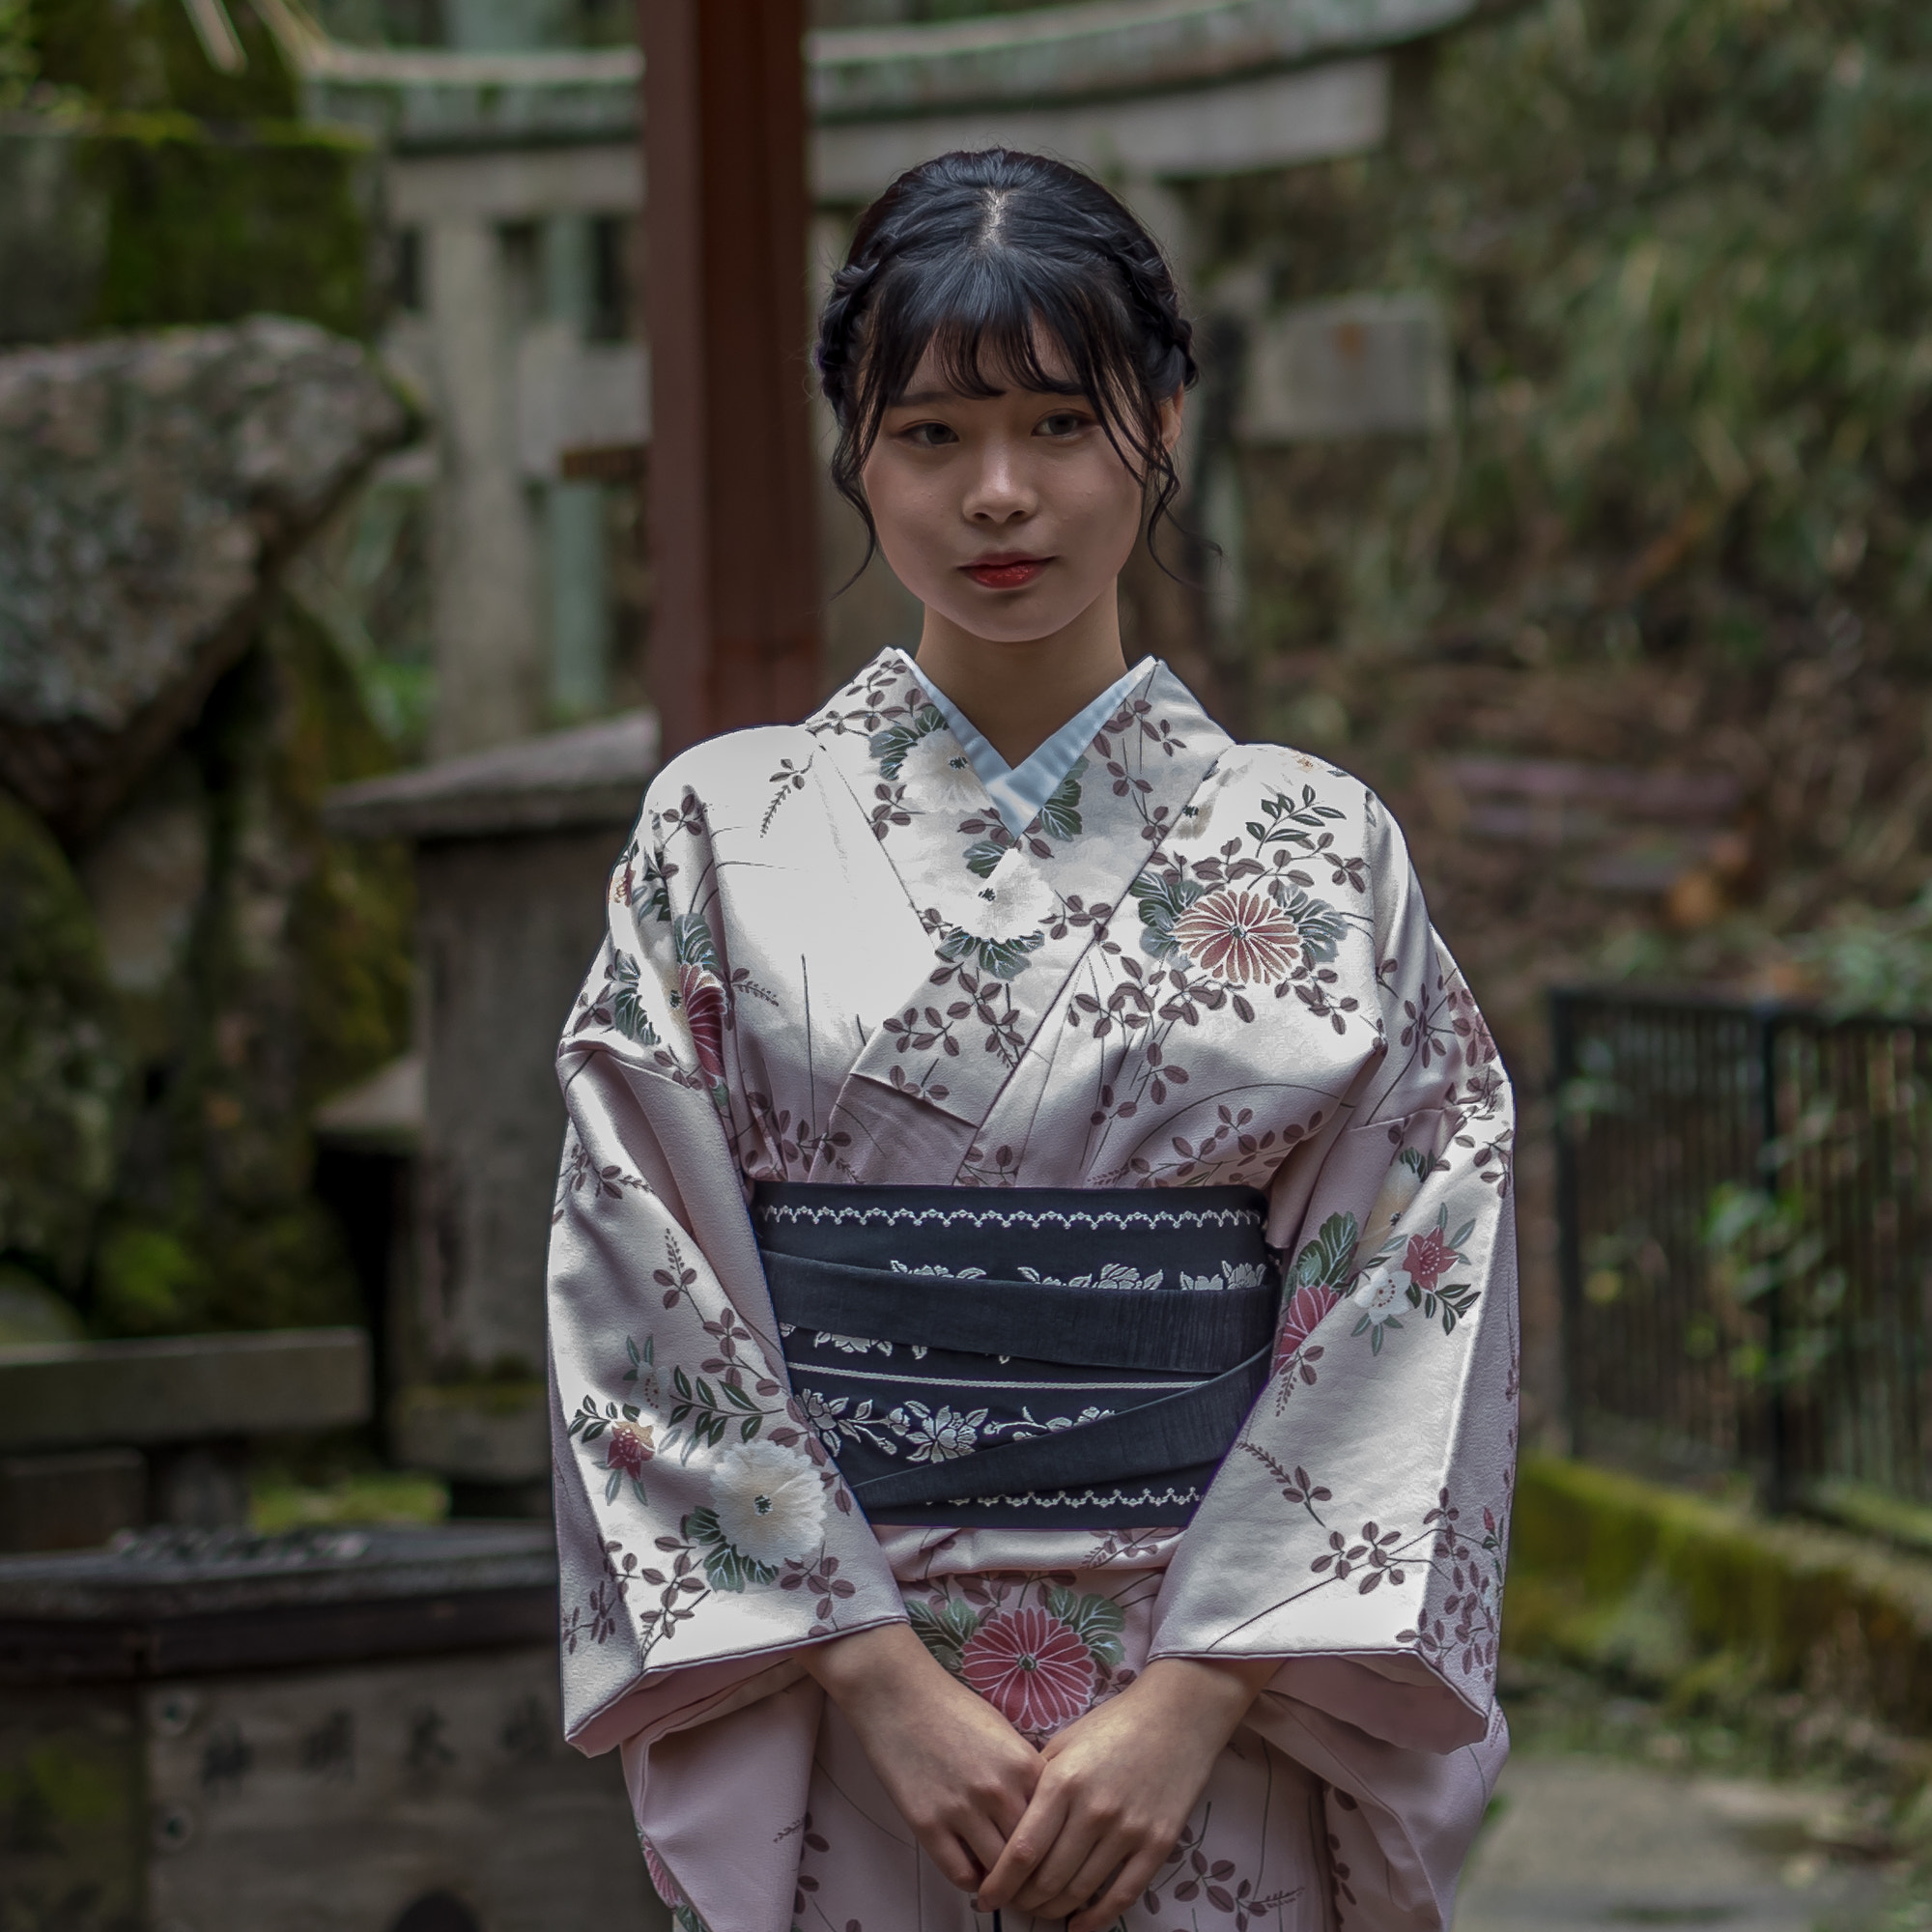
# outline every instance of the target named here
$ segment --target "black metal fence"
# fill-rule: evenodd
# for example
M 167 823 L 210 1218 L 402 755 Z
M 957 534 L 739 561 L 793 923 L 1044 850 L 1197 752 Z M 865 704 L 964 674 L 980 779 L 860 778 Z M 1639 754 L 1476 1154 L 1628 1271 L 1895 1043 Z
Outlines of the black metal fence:
M 1932 1025 L 1869 1019 L 1832 1021 L 1805 1010 L 1563 990 L 1551 996 L 1558 1102 L 1558 1208 L 1570 1420 L 1577 1452 L 1637 1457 L 1687 1470 L 1745 1468 L 1780 1506 L 1823 1480 L 1851 1481 L 1932 1501 Z

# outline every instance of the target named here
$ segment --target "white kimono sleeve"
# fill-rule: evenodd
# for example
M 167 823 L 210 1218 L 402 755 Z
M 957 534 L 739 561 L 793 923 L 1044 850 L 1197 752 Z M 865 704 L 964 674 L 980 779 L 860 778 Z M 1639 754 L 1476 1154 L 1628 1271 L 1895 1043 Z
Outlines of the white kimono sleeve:
M 549 1260 L 550 1351 L 566 1733 L 587 1753 L 700 1723 L 797 1679 L 800 1646 L 905 1616 L 895 1584 L 867 1524 L 790 1394 L 739 1173 L 723 1125 L 724 989 L 714 942 L 688 898 L 708 841 L 681 838 L 680 857 L 698 856 L 670 877 L 654 843 L 652 802 L 678 795 L 667 773 L 611 880 L 608 937 L 563 1035 L 558 1065 L 569 1118 Z

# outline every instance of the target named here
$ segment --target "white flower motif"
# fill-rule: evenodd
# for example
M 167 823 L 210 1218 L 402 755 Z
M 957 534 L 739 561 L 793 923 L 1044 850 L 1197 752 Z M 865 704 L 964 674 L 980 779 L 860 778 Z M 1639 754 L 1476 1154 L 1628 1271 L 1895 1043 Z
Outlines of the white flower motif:
M 1266 1269 L 1263 1264 L 1224 1263 L 1218 1275 L 1192 1276 L 1183 1272 L 1180 1279 L 1183 1289 L 1198 1291 L 1244 1290 L 1264 1285 L 1268 1278 Z
M 913 802 L 925 810 L 942 813 L 972 810 L 986 804 L 985 792 L 968 757 L 949 728 L 939 728 L 920 738 L 905 753 L 898 774 Z
M 802 1457 L 769 1442 L 755 1440 L 732 1445 L 722 1453 L 711 1476 L 712 1506 L 724 1540 L 746 1560 L 774 1567 L 787 1559 L 802 1559 L 820 1542 L 824 1520 L 824 1493 L 812 1465 Z
M 1372 1321 L 1379 1321 L 1396 1312 L 1402 1301 L 1402 1290 L 1397 1278 L 1397 1272 L 1386 1262 L 1367 1272 L 1349 1298 L 1366 1313 Z
M 894 1350 L 891 1341 L 849 1336 L 821 1330 L 814 1336 L 814 1345 L 821 1347 L 829 1346 L 840 1352 L 851 1354 L 863 1354 L 873 1351 L 890 1356 Z
M 889 1412 L 887 1420 L 909 1443 L 909 1460 L 916 1463 L 937 1463 L 973 1454 L 980 1426 L 984 1424 L 988 1411 L 984 1408 L 961 1413 L 943 1404 L 936 1411 L 918 1402 L 908 1402 Z
M 1026 938 L 1040 929 L 1055 908 L 1055 899 L 1051 888 L 1016 846 L 1007 850 L 990 875 L 974 889 L 954 889 L 941 910 L 950 924 L 977 940 L 997 942 Z
M 1040 1284 L 1083 1288 L 1099 1288 L 1129 1291 L 1151 1291 L 1160 1288 L 1164 1280 L 1164 1269 L 1143 1274 L 1129 1263 L 1104 1264 L 1098 1270 L 1068 1278 L 1047 1276 L 1029 1266 L 1021 1265 L 1017 1270 L 1022 1277 Z

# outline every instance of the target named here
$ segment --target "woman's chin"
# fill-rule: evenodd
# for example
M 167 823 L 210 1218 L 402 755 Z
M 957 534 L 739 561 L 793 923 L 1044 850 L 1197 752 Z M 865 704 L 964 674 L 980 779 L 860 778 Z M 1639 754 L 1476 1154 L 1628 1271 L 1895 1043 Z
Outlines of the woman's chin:
M 950 596 L 943 602 L 927 601 L 926 605 L 958 630 L 990 643 L 1019 645 L 1042 641 L 1065 630 L 1080 613 L 1079 608 L 1067 609 L 1064 598 L 1043 599 L 1023 591 L 992 593 L 968 601 Z

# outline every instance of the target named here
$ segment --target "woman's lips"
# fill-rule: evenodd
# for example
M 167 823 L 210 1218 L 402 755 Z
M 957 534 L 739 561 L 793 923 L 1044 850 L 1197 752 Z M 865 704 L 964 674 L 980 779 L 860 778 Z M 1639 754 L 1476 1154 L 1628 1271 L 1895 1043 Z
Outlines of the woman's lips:
M 966 575 L 982 587 L 1000 590 L 1023 588 L 1036 580 L 1051 559 L 1027 556 L 986 558 L 963 567 Z

